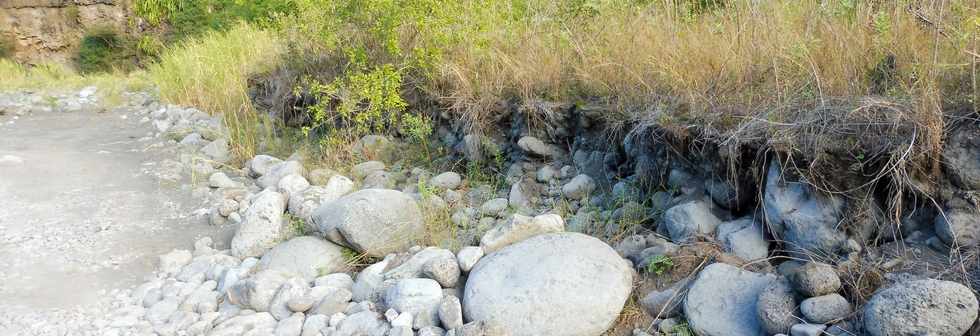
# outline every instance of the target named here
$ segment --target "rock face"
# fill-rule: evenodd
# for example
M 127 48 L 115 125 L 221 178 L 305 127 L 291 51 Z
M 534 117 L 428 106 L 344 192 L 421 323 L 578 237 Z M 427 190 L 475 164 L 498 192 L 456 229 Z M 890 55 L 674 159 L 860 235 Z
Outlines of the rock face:
M 271 269 L 293 273 L 302 277 L 308 281 L 311 281 L 321 274 L 329 274 L 344 271 L 347 265 L 340 246 L 316 237 L 305 236 L 294 238 L 278 245 L 262 256 L 257 266 L 257 271 Z
M 614 323 L 632 289 L 632 272 L 627 263 L 610 247 L 598 239 L 578 233 L 550 233 L 536 236 L 509 246 L 483 257 L 471 271 L 464 291 L 463 310 L 467 321 L 486 321 L 507 327 L 511 335 L 541 335 L 592 336 L 601 334 Z
M 847 239 L 845 233 L 836 229 L 842 216 L 844 201 L 837 197 L 819 194 L 803 183 L 786 181 L 777 163 L 773 162 L 769 167 L 763 201 L 766 219 L 770 227 L 777 236 L 786 242 L 785 248 L 793 252 L 813 252 L 834 255 L 844 246 Z
M 232 255 L 240 258 L 260 256 L 274 246 L 282 237 L 283 229 L 283 214 L 285 210 L 285 198 L 277 192 L 266 190 L 259 194 L 245 212 L 242 224 L 240 225 L 231 242 Z
M 962 127 L 952 134 L 943 151 L 943 160 L 948 174 L 955 183 L 962 188 L 972 190 L 980 190 L 980 151 L 976 150 L 980 147 L 980 125 L 974 124 L 967 124 Z
M 690 326 L 699 336 L 746 335 L 763 335 L 765 331 L 757 315 L 757 301 L 760 293 L 776 278 L 771 275 L 766 275 L 749 272 L 727 264 L 715 263 L 706 267 L 701 271 L 689 290 L 683 307 Z
M 121 32 L 126 30 L 128 20 L 130 16 L 123 1 L 111 0 L 40 1 L 36 0 L 0 0 L 0 36 L 12 36 L 15 43 L 13 56 L 16 60 L 24 62 L 48 61 L 55 62 L 69 61 L 71 54 L 81 41 L 86 30 L 99 25 L 112 27 Z
M 399 191 L 383 189 L 364 189 L 323 205 L 313 213 L 313 229 L 320 235 L 325 237 L 336 243 L 349 246 L 357 251 L 373 257 L 382 257 L 389 253 L 406 249 L 425 234 L 425 230 L 420 209 L 414 199 Z
M 863 310 L 866 331 L 872 336 L 903 335 L 959 336 L 965 334 L 978 316 L 978 305 L 977 298 L 969 288 L 954 282 L 929 279 L 903 282 L 875 293 Z

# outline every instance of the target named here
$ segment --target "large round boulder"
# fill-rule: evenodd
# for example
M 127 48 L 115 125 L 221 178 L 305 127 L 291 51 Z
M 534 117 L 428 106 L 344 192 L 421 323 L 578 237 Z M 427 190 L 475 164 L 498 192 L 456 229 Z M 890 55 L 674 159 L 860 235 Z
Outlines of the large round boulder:
M 978 299 L 969 288 L 958 283 L 931 279 L 902 282 L 875 293 L 864 309 L 865 330 L 872 336 L 905 335 L 956 336 L 965 334 L 978 317 Z
M 399 191 L 384 189 L 364 189 L 323 205 L 314 212 L 312 220 L 314 230 L 320 235 L 336 243 L 348 246 L 371 257 L 382 257 L 390 253 L 406 249 L 425 235 L 425 228 L 419 206 L 413 198 Z
M 310 236 L 303 236 L 291 239 L 274 247 L 262 257 L 257 265 L 257 271 L 272 269 L 292 273 L 302 277 L 308 281 L 312 281 L 321 274 L 330 274 L 345 271 L 347 266 L 342 247 L 319 238 Z
M 598 336 L 613 325 L 631 292 L 633 272 L 627 263 L 610 246 L 595 238 L 577 233 L 564 232 L 543 234 L 515 243 L 482 258 L 471 271 L 464 290 L 463 311 L 468 321 L 486 321 L 506 326 L 513 336 L 533 335 Z
M 765 328 L 757 313 L 760 294 L 776 279 L 774 275 L 753 273 L 728 264 L 716 263 L 703 268 L 689 289 L 683 308 L 690 326 L 697 335 L 706 336 L 747 335 L 762 335 L 766 333 Z

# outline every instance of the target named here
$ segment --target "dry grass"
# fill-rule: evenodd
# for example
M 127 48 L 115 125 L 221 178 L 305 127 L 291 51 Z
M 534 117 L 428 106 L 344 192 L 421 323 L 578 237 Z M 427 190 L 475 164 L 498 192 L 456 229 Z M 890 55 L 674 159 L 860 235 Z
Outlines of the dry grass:
M 250 158 L 255 154 L 260 142 L 270 132 L 267 121 L 254 110 L 249 93 L 249 80 L 254 76 L 269 71 L 280 63 L 284 49 L 274 33 L 242 24 L 226 32 L 217 32 L 186 41 L 163 55 L 159 63 L 149 66 L 148 75 L 159 88 L 161 97 L 164 101 L 185 106 L 193 106 L 215 115 L 222 115 L 230 133 L 234 154 L 239 158 Z
M 475 43 L 463 44 L 447 53 L 433 86 L 441 98 L 476 129 L 489 126 L 503 101 L 515 100 L 526 105 L 540 98 L 604 106 L 606 119 L 613 124 L 632 123 L 655 124 L 685 133 L 691 128 L 722 142 L 767 142 L 792 149 L 821 149 L 826 139 L 840 139 L 841 132 L 861 139 L 861 126 L 876 126 L 868 132 L 907 137 L 913 127 L 918 133 L 917 146 L 934 151 L 941 142 L 943 127 L 942 111 L 950 105 L 969 102 L 976 92 L 971 48 L 975 48 L 977 8 L 965 2 L 914 2 L 908 5 L 875 1 L 861 2 L 851 9 L 836 1 L 727 1 L 727 7 L 694 16 L 672 1 L 654 1 L 652 5 L 599 6 L 598 15 L 567 20 L 560 8 L 529 0 L 524 19 L 482 30 L 469 40 Z M 497 5 L 488 10 L 500 17 L 513 16 L 518 9 Z M 833 140 L 829 145 L 846 146 Z
M 82 75 L 73 69 L 63 64 L 43 63 L 32 66 L 23 65 L 7 59 L 0 59 L 0 91 L 23 90 L 77 90 L 89 86 L 95 86 L 99 88 L 99 94 L 106 106 L 113 106 L 123 102 L 122 93 L 129 91 L 146 90 L 151 86 L 142 73 L 123 74 L 118 72 L 102 74 Z

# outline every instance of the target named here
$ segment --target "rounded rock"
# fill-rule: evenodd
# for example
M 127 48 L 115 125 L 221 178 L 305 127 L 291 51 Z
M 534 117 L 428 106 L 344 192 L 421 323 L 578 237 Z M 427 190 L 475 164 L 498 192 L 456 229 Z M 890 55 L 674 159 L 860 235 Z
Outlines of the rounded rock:
M 405 250 L 426 233 L 420 208 L 413 198 L 399 191 L 383 189 L 364 189 L 323 205 L 313 213 L 313 224 L 316 232 L 336 243 L 349 246 L 371 257 L 382 257 L 390 253 Z
M 303 236 L 291 239 L 274 247 L 261 258 L 257 266 L 257 271 L 272 269 L 293 273 L 301 276 L 308 281 L 312 281 L 320 274 L 327 274 L 341 272 L 347 269 L 346 258 L 343 254 L 342 247 L 319 238 L 310 236 Z
M 978 299 L 969 288 L 958 283 L 931 279 L 902 282 L 875 293 L 863 310 L 866 331 L 873 336 L 906 335 L 959 336 L 967 332 L 978 316 Z
M 852 305 L 842 296 L 833 292 L 833 294 L 810 298 L 806 299 L 801 302 L 800 309 L 807 320 L 814 323 L 825 324 L 835 320 L 843 319 L 852 312 Z
M 608 329 L 616 320 L 632 290 L 632 271 L 626 262 L 612 248 L 596 238 L 576 233 L 548 233 L 526 239 L 483 257 L 471 271 L 464 291 L 463 310 L 467 321 L 486 321 L 507 326 L 513 336 L 532 335 L 564 335 L 575 336 L 598 335 Z

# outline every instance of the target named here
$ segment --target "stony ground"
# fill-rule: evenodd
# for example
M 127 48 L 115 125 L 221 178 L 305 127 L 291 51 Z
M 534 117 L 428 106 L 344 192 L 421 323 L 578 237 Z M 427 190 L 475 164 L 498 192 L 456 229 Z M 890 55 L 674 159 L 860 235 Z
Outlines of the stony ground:
M 192 215 L 201 204 L 185 182 L 159 178 L 174 174 L 162 163 L 177 156 L 175 148 L 161 145 L 147 124 L 138 122 L 150 107 L 138 108 L 102 109 L 94 97 L 88 99 L 66 95 L 58 101 L 53 98 L 49 108 L 25 107 L 26 94 L 0 96 L 0 142 L 0 298 L 0 335 L 73 335 L 91 327 L 92 318 L 108 307 L 114 291 L 138 284 L 156 267 L 158 255 L 178 247 L 187 248 L 197 237 L 212 236 L 218 243 L 226 240 L 221 228 L 208 225 L 206 217 Z
M 419 336 L 458 336 L 875 335 L 976 335 L 978 304 L 969 271 L 951 275 L 928 270 L 951 268 L 943 263 L 920 263 L 890 254 L 866 235 L 837 229 L 845 201 L 789 180 L 779 165 L 770 164 L 759 205 L 748 204 L 733 189 L 704 178 L 687 166 L 672 167 L 667 183 L 672 188 L 643 196 L 636 173 L 604 191 L 587 168 L 611 155 L 578 150 L 574 155 L 530 135 L 511 145 L 510 163 L 503 186 L 432 167 L 410 167 L 397 157 L 397 140 L 378 135 L 363 136 L 351 149 L 362 161 L 351 166 L 350 176 L 305 162 L 301 151 L 285 158 L 259 154 L 240 165 L 232 160 L 221 120 L 192 108 L 162 105 L 145 94 L 128 94 L 122 107 L 102 108 L 94 88 L 65 94 L 0 93 L 0 284 L 0 335 Z M 958 244 L 973 248 L 980 218 L 965 200 L 951 201 L 948 218 L 932 214 L 902 224 L 904 252 L 952 257 Z M 479 138 L 443 137 L 444 146 L 473 161 Z M 980 185 L 968 168 L 949 166 L 968 185 Z M 832 251 L 828 256 L 815 258 L 811 251 Z

